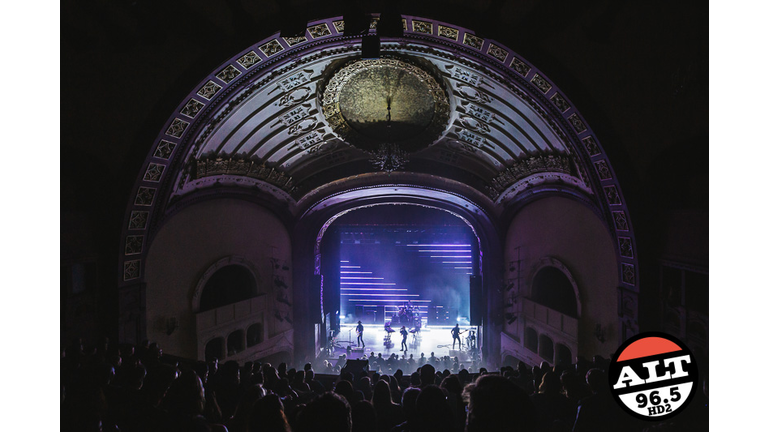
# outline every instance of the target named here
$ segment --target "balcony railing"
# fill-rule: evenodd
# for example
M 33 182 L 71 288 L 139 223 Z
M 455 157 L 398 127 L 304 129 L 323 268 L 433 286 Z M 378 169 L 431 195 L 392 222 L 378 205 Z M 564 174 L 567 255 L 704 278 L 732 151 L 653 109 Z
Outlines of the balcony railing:
M 224 325 L 251 317 L 256 314 L 265 310 L 266 300 L 266 294 L 260 294 L 258 296 L 235 303 L 230 304 L 206 311 L 197 313 L 196 318 L 197 329 L 204 330 L 211 330 Z
M 572 317 L 559 312 L 528 299 L 524 298 L 522 304 L 522 311 L 527 320 L 537 322 L 551 327 L 555 330 L 572 337 L 576 340 L 578 339 L 578 319 Z

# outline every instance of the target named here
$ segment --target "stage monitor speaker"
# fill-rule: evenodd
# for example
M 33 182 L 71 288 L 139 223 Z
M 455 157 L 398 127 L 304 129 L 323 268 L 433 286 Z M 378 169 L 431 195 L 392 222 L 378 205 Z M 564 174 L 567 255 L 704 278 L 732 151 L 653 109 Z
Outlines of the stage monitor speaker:
M 311 320 L 312 323 L 321 323 L 323 318 L 321 312 L 321 299 L 320 295 L 321 287 L 321 275 L 313 275 L 311 280 L 312 280 L 310 291 L 309 307 Z
M 478 275 L 470 275 L 470 324 L 474 326 L 482 325 L 483 317 L 483 312 L 485 308 L 483 290 L 482 277 Z

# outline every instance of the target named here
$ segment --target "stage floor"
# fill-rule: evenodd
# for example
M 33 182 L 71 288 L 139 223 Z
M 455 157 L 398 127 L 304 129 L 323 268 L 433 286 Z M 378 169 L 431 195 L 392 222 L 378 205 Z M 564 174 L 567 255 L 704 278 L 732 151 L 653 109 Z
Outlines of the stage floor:
M 351 350 L 347 356 L 348 359 L 357 359 L 363 356 L 370 357 L 372 353 L 377 357 L 380 352 L 385 359 L 394 353 L 402 356 L 401 345 L 402 337 L 399 333 L 399 327 L 390 335 L 391 343 L 385 344 L 386 333 L 383 324 L 366 324 L 363 339 L 366 347 L 358 349 L 357 344 L 356 324 L 342 324 L 341 329 L 336 338 L 336 345 L 332 357 L 337 358 L 343 354 L 347 354 L 347 346 L 352 346 Z M 454 352 L 452 344 L 451 326 L 430 326 L 421 329 L 420 334 L 415 337 L 409 332 L 407 356 L 413 355 L 414 359 L 418 359 L 422 352 L 428 359 L 433 351 L 436 357 L 453 356 L 458 355 L 461 361 L 465 361 L 469 356 L 469 350 L 467 346 L 467 338 L 469 332 L 463 333 L 461 351 L 457 342 Z M 462 331 L 476 329 L 475 327 L 461 327 Z

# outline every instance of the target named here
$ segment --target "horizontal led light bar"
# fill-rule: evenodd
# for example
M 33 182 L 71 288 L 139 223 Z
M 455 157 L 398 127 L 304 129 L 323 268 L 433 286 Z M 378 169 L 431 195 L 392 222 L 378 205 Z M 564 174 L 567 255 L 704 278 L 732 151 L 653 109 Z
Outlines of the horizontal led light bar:
M 464 261 L 444 261 L 441 263 L 446 264 L 471 264 L 471 261 L 468 262 Z
M 345 260 L 341 260 L 340 263 L 348 263 L 351 261 Z
M 430 256 L 430 258 L 467 258 L 471 258 L 471 256 Z
M 409 244 L 406 246 L 419 247 L 471 247 L 471 245 L 469 244 Z
M 453 267 L 456 269 L 472 269 L 472 267 Z
M 341 274 L 372 274 L 372 272 L 368 271 L 340 271 Z
M 431 300 L 423 300 L 401 299 L 349 299 L 349 301 L 354 302 L 354 301 L 361 302 L 378 302 L 383 300 L 390 301 L 400 302 L 404 303 L 409 301 L 412 302 L 431 302 Z M 381 306 L 394 307 L 399 307 L 403 304 L 398 305 L 394 304 L 386 304 Z
M 403 288 L 399 289 L 395 288 L 340 288 L 340 290 L 345 291 L 407 291 L 407 289 Z
M 425 252 L 429 253 L 436 252 L 444 252 L 463 253 L 469 253 L 472 251 L 470 250 L 419 250 L 419 252 Z
M 342 285 L 386 285 L 391 286 L 396 285 L 396 283 L 392 283 L 374 282 L 341 282 Z
M 367 296 L 390 297 L 405 297 L 403 296 L 412 297 L 418 297 L 421 295 L 417 294 L 395 294 L 377 293 L 373 294 L 359 293 L 341 293 L 342 296 Z
M 346 266 L 342 265 L 342 266 L 339 267 L 341 268 L 361 268 L 361 266 Z
M 365 280 L 365 279 L 372 280 L 370 279 L 378 280 L 382 280 L 385 278 L 381 277 L 349 277 L 343 276 L 339 278 L 342 279 L 350 279 Z

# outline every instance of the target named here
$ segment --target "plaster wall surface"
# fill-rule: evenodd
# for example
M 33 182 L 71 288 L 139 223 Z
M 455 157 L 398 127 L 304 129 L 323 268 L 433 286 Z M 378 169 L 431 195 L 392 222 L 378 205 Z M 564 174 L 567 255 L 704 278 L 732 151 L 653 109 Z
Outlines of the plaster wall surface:
M 274 214 L 255 204 L 240 200 L 223 198 L 193 204 L 176 214 L 162 226 L 152 243 L 146 261 L 146 302 L 147 334 L 150 341 L 157 342 L 166 353 L 189 358 L 198 358 L 198 332 L 206 329 L 196 329 L 195 291 L 206 270 L 224 258 L 235 257 L 249 266 L 255 277 L 260 297 L 264 299 L 265 344 L 271 337 L 292 331 L 293 309 L 287 303 L 277 301 L 279 296 L 292 304 L 293 291 L 290 237 L 284 225 Z M 175 317 L 179 326 L 171 335 L 167 334 L 167 320 Z
M 531 298 L 531 285 L 536 272 L 546 260 L 552 258 L 564 264 L 571 274 L 578 288 L 578 297 L 581 303 L 581 315 L 578 319 L 578 348 L 572 352 L 590 358 L 594 355 L 608 356 L 611 348 L 619 345 L 621 333 L 617 310 L 618 263 L 612 239 L 604 223 L 591 209 L 572 199 L 560 197 L 546 197 L 533 202 L 522 208 L 512 221 L 507 232 L 505 244 L 505 281 L 516 281 L 516 287 L 507 292 L 505 304 L 516 294 L 525 298 Z M 526 318 L 524 316 L 510 324 L 505 324 L 505 333 L 519 340 L 519 346 L 514 348 L 530 355 L 523 346 L 523 335 Z M 604 330 L 606 341 L 600 342 L 594 334 L 597 323 Z M 558 333 L 555 329 L 539 326 L 549 332 L 549 336 L 557 341 Z M 523 303 L 518 299 L 518 305 Z

